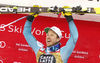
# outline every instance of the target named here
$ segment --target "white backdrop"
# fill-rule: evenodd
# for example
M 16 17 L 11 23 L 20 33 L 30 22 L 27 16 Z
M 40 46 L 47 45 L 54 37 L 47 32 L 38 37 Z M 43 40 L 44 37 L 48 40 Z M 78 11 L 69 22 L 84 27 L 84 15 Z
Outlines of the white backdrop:
M 97 2 L 97 0 L 90 1 L 86 0 L 0 0 L 0 3 L 4 4 L 17 5 L 21 6 L 19 5 L 23 6 L 27 6 L 40 5 L 43 7 L 48 7 L 57 5 L 57 6 L 61 7 L 65 5 L 68 5 L 72 7 L 75 6 L 81 5 L 83 7 L 100 7 L 100 2 Z

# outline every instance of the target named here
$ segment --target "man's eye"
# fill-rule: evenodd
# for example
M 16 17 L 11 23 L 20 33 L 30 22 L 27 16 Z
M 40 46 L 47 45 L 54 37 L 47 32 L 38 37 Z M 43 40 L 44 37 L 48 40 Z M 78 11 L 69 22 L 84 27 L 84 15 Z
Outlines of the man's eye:
M 53 36 L 52 33 L 51 36 Z

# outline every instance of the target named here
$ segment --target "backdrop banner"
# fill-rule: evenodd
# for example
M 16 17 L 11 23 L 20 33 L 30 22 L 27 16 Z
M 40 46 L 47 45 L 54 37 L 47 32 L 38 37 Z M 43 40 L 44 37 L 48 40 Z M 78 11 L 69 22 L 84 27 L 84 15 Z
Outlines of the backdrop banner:
M 36 58 L 34 52 L 28 44 L 25 39 L 23 35 L 23 31 L 24 25 L 26 21 L 26 18 L 25 18 L 21 20 L 4 28 L 0 28 L 0 63 L 36 63 Z M 73 51 L 70 57 L 69 58 L 68 63 L 99 63 L 100 61 L 100 36 L 99 38 L 100 34 L 100 22 L 86 21 L 82 20 L 78 20 L 74 19 L 74 21 L 77 27 L 79 35 L 79 37 L 74 50 Z M 51 17 L 39 16 L 38 17 L 37 16 L 32 24 L 32 29 L 31 33 L 34 35 L 37 40 L 46 46 L 46 33 L 44 31 L 45 28 L 48 27 L 56 26 L 60 28 L 62 32 L 62 36 L 63 34 L 61 41 L 61 46 L 63 47 L 66 43 L 67 41 L 70 37 L 70 33 L 69 29 L 68 24 L 65 18 L 59 18 L 61 19 Z M 27 16 L 27 14 L 0 14 L 0 27 L 5 25 L 24 16 Z M 34 47 L 34 44 L 33 45 Z

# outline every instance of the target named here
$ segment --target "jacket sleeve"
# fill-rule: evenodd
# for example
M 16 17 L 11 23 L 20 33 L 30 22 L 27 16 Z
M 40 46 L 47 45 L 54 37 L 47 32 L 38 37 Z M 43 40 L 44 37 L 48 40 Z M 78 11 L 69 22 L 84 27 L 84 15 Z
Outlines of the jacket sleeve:
M 23 34 L 27 42 L 34 51 L 36 55 L 40 47 L 38 46 L 37 41 L 33 35 L 31 33 L 31 28 L 32 22 L 31 22 L 27 20 L 24 26 Z
M 68 59 L 72 53 L 72 52 L 75 47 L 78 37 L 78 32 L 76 26 L 77 25 L 75 25 L 73 20 L 72 20 L 69 22 L 68 23 L 71 36 L 64 47 L 61 48 L 61 56 L 64 61 L 67 62 Z

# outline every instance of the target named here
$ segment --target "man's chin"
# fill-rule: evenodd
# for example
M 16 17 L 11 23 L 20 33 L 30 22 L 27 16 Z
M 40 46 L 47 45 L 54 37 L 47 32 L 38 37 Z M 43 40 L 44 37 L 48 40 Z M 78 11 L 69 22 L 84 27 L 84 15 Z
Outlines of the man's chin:
M 47 45 L 47 47 L 50 47 L 52 45 Z
M 47 47 L 53 46 L 51 44 L 47 44 Z
M 50 47 L 54 45 L 49 44 L 51 45 L 47 45 L 47 47 Z

